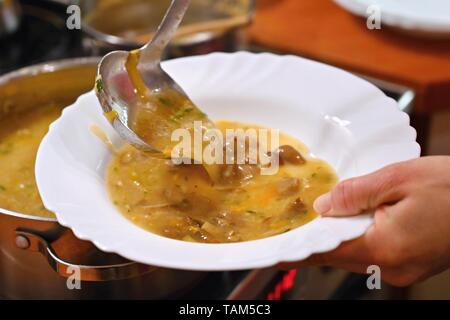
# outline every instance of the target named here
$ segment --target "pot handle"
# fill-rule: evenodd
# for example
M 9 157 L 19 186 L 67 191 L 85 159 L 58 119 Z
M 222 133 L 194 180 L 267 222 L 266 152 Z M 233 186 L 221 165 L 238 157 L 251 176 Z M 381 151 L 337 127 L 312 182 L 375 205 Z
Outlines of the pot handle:
M 146 265 L 135 262 L 128 262 L 119 264 L 95 266 L 83 265 L 78 265 L 67 262 L 60 258 L 50 244 L 42 237 L 33 233 L 16 230 L 16 246 L 24 250 L 28 250 L 32 252 L 40 252 L 47 260 L 52 269 L 58 273 L 62 277 L 67 278 L 73 276 L 75 272 L 79 271 L 80 281 L 110 281 L 127 279 L 139 276 L 154 271 L 156 267 Z

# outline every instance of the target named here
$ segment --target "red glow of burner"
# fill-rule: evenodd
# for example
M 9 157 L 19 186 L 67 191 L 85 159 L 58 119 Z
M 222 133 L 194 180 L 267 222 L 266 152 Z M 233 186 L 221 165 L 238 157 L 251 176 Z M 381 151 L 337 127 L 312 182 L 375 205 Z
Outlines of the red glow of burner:
M 298 270 L 295 269 L 288 271 L 283 277 L 275 286 L 272 292 L 269 293 L 266 298 L 268 300 L 281 300 L 283 294 L 287 292 L 293 288 L 295 282 L 296 274 L 297 276 L 297 271 Z

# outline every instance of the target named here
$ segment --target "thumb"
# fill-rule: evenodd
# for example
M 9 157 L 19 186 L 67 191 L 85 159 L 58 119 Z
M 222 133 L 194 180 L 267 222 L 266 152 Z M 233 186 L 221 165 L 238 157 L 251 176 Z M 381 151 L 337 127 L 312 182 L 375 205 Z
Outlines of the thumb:
M 314 209 L 320 214 L 324 216 L 347 216 L 356 215 L 368 210 L 373 210 L 384 204 L 395 202 L 401 199 L 403 194 L 404 180 L 408 177 L 404 173 L 403 164 L 395 164 L 387 167 L 368 175 L 350 179 L 340 182 L 332 191 L 317 198 L 314 204 Z

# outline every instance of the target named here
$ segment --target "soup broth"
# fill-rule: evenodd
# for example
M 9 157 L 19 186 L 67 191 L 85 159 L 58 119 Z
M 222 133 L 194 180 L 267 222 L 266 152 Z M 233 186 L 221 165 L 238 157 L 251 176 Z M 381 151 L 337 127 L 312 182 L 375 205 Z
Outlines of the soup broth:
M 34 172 L 36 155 L 39 145 L 41 141 L 47 132 L 50 124 L 59 117 L 62 109 L 60 105 L 49 105 L 25 112 L 10 115 L 1 120 L 0 127 L 0 207 L 12 211 L 32 215 L 44 217 L 54 217 L 54 215 L 44 207 L 36 185 Z
M 223 173 L 224 184 L 213 183 L 202 165 L 173 165 L 170 160 L 157 159 L 127 144 L 114 155 L 107 172 L 107 186 L 113 202 L 124 215 L 134 223 L 148 231 L 170 238 L 193 242 L 220 243 L 245 241 L 263 238 L 283 233 L 303 225 L 314 219 L 317 215 L 312 206 L 315 199 L 320 195 L 329 191 L 337 183 L 337 177 L 334 171 L 325 161 L 307 156 L 309 151 L 300 141 L 281 133 L 280 138 L 280 156 L 280 166 L 278 172 L 273 175 L 254 174 L 255 167 L 241 167 L 234 171 L 234 167 L 224 168 Z M 260 127 L 225 121 L 215 123 L 223 133 L 227 129 L 244 129 Z

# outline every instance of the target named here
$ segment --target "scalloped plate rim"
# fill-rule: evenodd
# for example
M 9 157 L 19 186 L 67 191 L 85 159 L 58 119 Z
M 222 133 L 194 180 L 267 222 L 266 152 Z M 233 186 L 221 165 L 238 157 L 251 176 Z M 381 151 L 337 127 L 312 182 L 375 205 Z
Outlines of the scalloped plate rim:
M 260 246 L 276 240 L 287 245 L 287 240 L 282 241 L 278 239 L 291 239 L 295 233 L 305 233 L 310 229 L 314 229 L 314 225 L 324 221 L 323 226 L 335 223 L 354 223 L 354 229 L 340 235 L 330 234 L 328 243 L 323 242 L 321 246 L 295 253 L 288 251 L 293 247 L 289 245 L 279 252 L 273 252 L 268 257 L 263 256 L 258 259 L 244 259 L 239 263 L 232 259 L 224 261 L 211 261 L 207 264 L 200 265 L 191 261 L 171 260 L 173 261 L 160 260 L 155 257 L 151 259 L 139 255 L 131 250 L 127 250 L 127 245 L 122 242 L 104 240 L 104 236 L 100 236 L 84 225 L 86 221 L 80 221 L 75 217 L 66 216 L 60 212 L 61 205 L 52 201 L 47 195 L 46 191 L 45 164 L 45 155 L 42 150 L 48 148 L 60 126 L 71 116 L 77 113 L 82 108 L 78 105 L 94 94 L 90 92 L 81 96 L 72 106 L 66 108 L 60 118 L 50 126 L 49 132 L 42 142 L 38 152 L 36 164 L 36 177 L 39 189 L 43 195 L 43 200 L 46 207 L 55 212 L 59 222 L 64 226 L 72 229 L 76 236 L 81 239 L 91 241 L 100 249 L 107 252 L 112 252 L 134 261 L 170 268 L 203 271 L 237 270 L 268 267 L 280 262 L 297 260 L 306 258 L 312 254 L 335 249 L 341 243 L 361 236 L 373 221 L 371 215 L 346 218 L 318 218 L 306 225 L 281 235 L 253 241 L 228 244 L 203 244 L 191 243 L 165 238 L 146 232 L 151 237 L 156 237 L 163 242 L 182 246 L 194 246 L 198 248 L 224 248 Z M 187 63 L 211 59 L 251 59 L 255 56 L 263 56 L 269 59 L 285 60 L 289 59 L 294 62 L 298 61 L 322 69 L 329 68 L 327 71 L 345 73 L 357 81 L 365 82 L 371 86 L 373 91 L 378 96 L 383 95 L 383 99 L 388 100 L 378 88 L 359 78 L 337 68 L 294 56 L 281 56 L 266 53 L 256 54 L 242 52 L 232 54 L 216 53 L 208 55 L 177 59 L 164 64 Z M 410 152 L 420 154 L 420 148 L 415 141 L 405 141 L 411 148 Z M 401 114 L 400 110 L 394 109 L 391 114 Z M 414 130 L 408 126 L 405 130 Z

